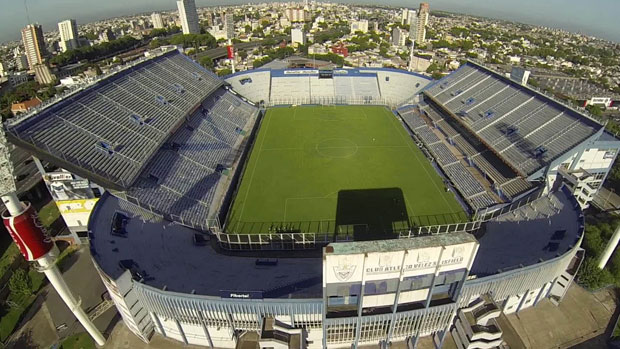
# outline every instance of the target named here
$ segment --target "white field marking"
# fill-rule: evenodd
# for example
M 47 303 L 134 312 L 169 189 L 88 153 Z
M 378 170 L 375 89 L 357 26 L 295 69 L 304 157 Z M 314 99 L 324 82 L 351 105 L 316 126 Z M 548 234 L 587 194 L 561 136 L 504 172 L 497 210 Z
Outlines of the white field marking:
M 424 170 L 424 171 L 427 175 L 429 179 L 433 184 L 433 185 L 437 190 L 440 194 L 442 192 L 441 191 L 424 165 L 416 155 L 415 151 L 411 148 L 411 143 L 413 143 L 412 141 L 405 138 L 406 143 L 411 151 L 413 153 L 414 157 Z M 449 204 L 443 194 L 439 196 L 441 196 L 448 209 L 448 213 L 452 211 Z M 403 138 L 403 134 L 397 129 L 398 134 Z M 396 127 L 393 121 L 391 121 L 392 126 Z
M 405 202 L 408 208 L 410 208 L 410 209 L 412 213 L 412 217 L 415 217 L 415 211 L 413 210 L 413 206 L 411 206 L 408 200 L 406 195 L 403 195 L 403 196 L 405 200 Z M 408 212 L 407 213 L 408 215 Z
M 338 198 L 330 198 L 330 196 L 337 193 L 337 191 L 322 197 L 290 197 L 285 199 L 284 215 L 284 219 L 283 222 L 286 222 L 286 216 L 287 208 L 289 200 L 306 200 L 325 199 L 330 199 L 334 200 Z M 331 218 L 326 219 L 330 221 Z M 321 221 L 320 218 L 319 221 Z
M 250 181 L 246 192 L 240 213 L 239 217 L 239 221 L 242 221 L 243 214 L 245 206 L 247 201 L 247 197 L 250 191 L 252 184 L 256 168 L 260 162 L 260 157 L 262 153 L 262 147 L 264 143 L 264 141 L 267 137 L 267 133 L 269 128 L 270 122 L 273 117 L 271 115 L 267 121 L 267 124 L 265 128 L 262 140 L 258 150 L 259 152 L 253 169 L 250 177 Z
M 391 146 L 387 145 L 367 146 L 359 146 L 358 144 L 357 148 L 409 148 L 409 146 Z M 304 150 L 304 148 L 265 148 L 261 150 L 264 151 L 277 151 L 296 150 Z M 345 146 L 341 147 L 321 147 L 321 149 L 344 149 L 351 148 L 354 146 Z

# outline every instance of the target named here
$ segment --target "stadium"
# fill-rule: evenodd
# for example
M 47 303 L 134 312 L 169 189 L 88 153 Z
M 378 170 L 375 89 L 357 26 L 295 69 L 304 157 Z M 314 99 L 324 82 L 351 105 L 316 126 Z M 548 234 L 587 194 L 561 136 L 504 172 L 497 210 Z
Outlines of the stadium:
M 146 342 L 156 333 L 183 343 L 208 347 L 235 348 L 249 343 L 258 347 L 337 348 L 367 345 L 385 347 L 402 341 L 413 347 L 428 335 L 439 348 L 447 339 L 459 347 L 496 347 L 502 343 L 502 331 L 494 319 L 500 312 L 513 313 L 535 305 L 545 298 L 558 305 L 572 281 L 583 258 L 584 217 L 582 212 L 605 179 L 617 155 L 620 143 L 600 122 L 506 76 L 472 61 L 437 82 L 410 72 L 385 68 L 309 69 L 260 69 L 241 72 L 221 79 L 174 49 L 158 49 L 5 124 L 8 140 L 37 157 L 105 190 L 89 213 L 88 233 L 93 261 L 128 329 Z

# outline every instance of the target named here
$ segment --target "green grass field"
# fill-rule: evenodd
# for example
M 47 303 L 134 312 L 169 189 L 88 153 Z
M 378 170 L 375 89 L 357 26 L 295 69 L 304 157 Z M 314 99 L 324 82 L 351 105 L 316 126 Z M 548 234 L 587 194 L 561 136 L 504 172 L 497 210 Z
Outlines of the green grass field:
M 452 193 L 446 191 L 441 179 L 407 133 L 398 119 L 386 107 L 372 106 L 306 106 L 269 109 L 261 125 L 225 227 L 228 233 L 250 234 L 276 232 L 326 232 L 356 235 L 356 239 L 390 233 L 416 225 L 440 224 L 467 220 L 466 215 Z

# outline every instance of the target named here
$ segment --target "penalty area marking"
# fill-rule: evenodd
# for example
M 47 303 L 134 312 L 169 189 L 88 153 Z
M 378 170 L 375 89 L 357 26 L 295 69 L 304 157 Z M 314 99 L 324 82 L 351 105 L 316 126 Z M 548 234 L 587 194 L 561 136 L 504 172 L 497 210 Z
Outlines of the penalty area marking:
M 318 197 L 291 197 L 284 199 L 285 203 L 283 215 L 284 215 L 283 220 L 285 222 L 287 222 L 286 218 L 287 214 L 287 210 L 289 202 L 289 200 L 335 200 L 338 198 L 336 197 L 331 197 L 332 195 L 337 194 L 337 192 L 333 192 L 322 197 L 316 196 Z M 324 220 L 330 220 L 333 218 L 328 218 Z M 319 219 L 317 220 L 321 221 L 323 220 Z

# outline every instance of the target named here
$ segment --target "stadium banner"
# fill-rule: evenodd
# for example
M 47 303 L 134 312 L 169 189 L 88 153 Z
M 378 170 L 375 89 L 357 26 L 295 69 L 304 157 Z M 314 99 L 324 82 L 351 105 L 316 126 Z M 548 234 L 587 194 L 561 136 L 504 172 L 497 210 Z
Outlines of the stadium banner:
M 261 291 L 240 291 L 224 290 L 220 290 L 220 296 L 221 298 L 244 299 L 263 299 L 263 292 Z
M 80 213 L 88 213 L 92 211 L 95 205 L 99 199 L 95 198 L 93 199 L 73 200 L 57 201 L 56 204 L 61 214 Z
M 90 182 L 88 180 L 76 177 L 70 173 L 64 172 L 50 172 L 43 175 L 43 178 L 54 200 L 56 201 L 79 200 L 95 198 L 93 191 L 90 186 Z
M 232 45 L 228 45 L 230 46 L 227 46 L 227 58 L 230 59 L 234 58 L 234 47 Z
M 441 272 L 463 269 L 469 269 L 477 245 L 476 241 L 446 246 L 436 246 L 414 249 L 384 252 L 368 252 L 356 254 L 324 254 L 324 285 L 332 283 L 355 282 L 400 278 L 402 269 L 402 277 L 407 277 L 431 274 L 436 271 Z
M 17 245 L 21 253 L 27 261 L 33 261 L 47 254 L 53 247 L 53 241 L 49 234 L 39 219 L 37 213 L 30 203 L 26 203 L 27 207 L 21 214 L 12 217 L 6 209 L 2 214 L 3 222 L 9 233 Z

